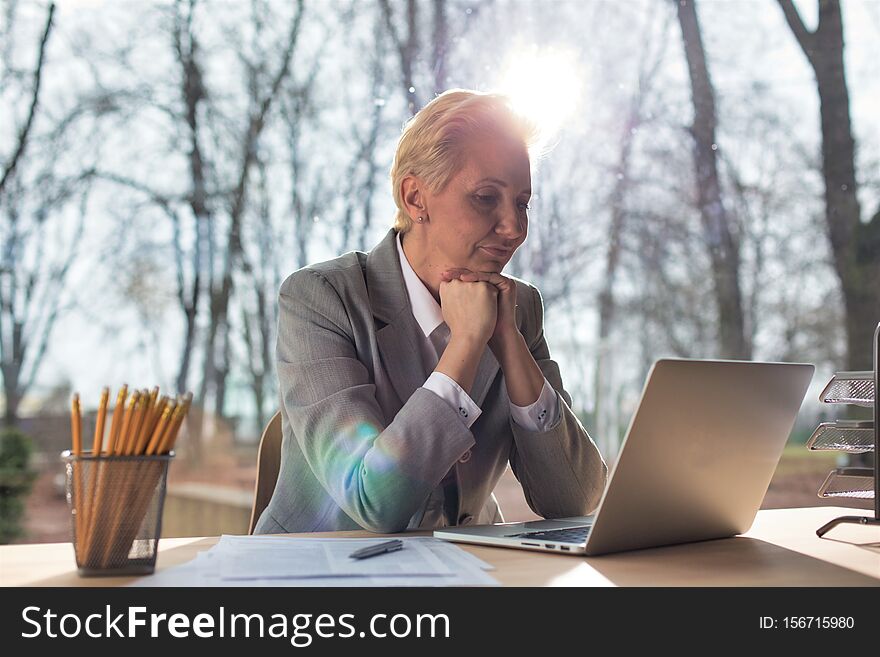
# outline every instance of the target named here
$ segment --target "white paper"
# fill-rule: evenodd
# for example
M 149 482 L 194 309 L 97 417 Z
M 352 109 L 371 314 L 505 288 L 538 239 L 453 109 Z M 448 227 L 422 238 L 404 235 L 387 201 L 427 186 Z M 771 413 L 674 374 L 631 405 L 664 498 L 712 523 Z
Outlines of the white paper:
M 406 542 L 401 550 L 364 559 L 353 559 L 349 555 L 356 550 L 386 542 L 384 539 L 330 539 L 275 537 L 223 536 L 216 547 L 221 554 L 220 575 L 222 579 L 288 578 L 331 576 L 399 576 L 453 574 L 452 569 L 422 542 Z
M 452 544 L 429 537 L 404 537 L 404 549 L 362 560 L 351 559 L 348 555 L 361 548 L 382 543 L 388 539 L 345 539 L 297 538 L 274 536 L 225 536 L 209 550 L 201 552 L 192 561 L 137 580 L 132 586 L 261 586 L 364 587 L 415 586 L 422 587 L 445 586 L 497 586 L 498 582 L 486 573 L 492 566 Z

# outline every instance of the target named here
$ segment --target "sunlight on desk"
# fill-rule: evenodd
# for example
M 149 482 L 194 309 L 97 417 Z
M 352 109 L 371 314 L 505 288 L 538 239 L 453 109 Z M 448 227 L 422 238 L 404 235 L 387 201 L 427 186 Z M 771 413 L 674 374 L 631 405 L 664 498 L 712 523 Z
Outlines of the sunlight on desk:
M 838 527 L 824 539 L 817 538 L 814 530 L 838 515 L 870 513 L 833 507 L 760 511 L 753 527 L 743 536 L 689 544 L 648 549 L 588 558 L 505 548 L 458 544 L 461 548 L 495 567 L 492 576 L 506 586 L 880 586 L 880 534 L 876 527 L 851 525 Z M 70 543 L 0 546 L 0 583 L 4 586 L 116 586 L 136 583 L 148 586 L 150 577 L 81 578 L 77 573 Z M 161 539 L 157 572 L 189 561 L 218 542 L 218 537 Z M 378 538 L 367 532 L 339 532 L 303 535 L 310 537 Z M 426 532 L 411 532 L 410 536 L 426 535 Z
M 554 577 L 547 582 L 547 586 L 558 587 L 615 587 L 614 583 L 591 566 L 584 562 L 572 557 L 572 560 L 578 560 L 569 571 L 560 574 Z

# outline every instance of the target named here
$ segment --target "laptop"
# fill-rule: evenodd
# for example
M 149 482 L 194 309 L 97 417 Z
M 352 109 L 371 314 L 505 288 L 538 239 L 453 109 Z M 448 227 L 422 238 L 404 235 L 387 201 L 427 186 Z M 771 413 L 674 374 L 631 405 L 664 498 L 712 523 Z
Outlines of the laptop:
M 649 373 L 640 400 L 596 511 L 591 516 L 471 527 L 451 527 L 433 531 L 435 537 L 451 541 L 571 554 L 594 555 L 728 537 L 743 533 L 751 527 L 791 431 L 814 372 L 812 364 L 663 359 L 656 362 Z

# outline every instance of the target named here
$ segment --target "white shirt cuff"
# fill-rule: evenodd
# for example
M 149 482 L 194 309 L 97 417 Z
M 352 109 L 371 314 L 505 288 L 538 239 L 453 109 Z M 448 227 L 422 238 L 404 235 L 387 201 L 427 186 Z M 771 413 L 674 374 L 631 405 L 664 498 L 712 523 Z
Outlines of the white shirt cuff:
M 543 431 L 555 424 L 559 416 L 558 398 L 555 391 L 545 377 L 543 388 L 536 402 L 527 406 L 519 406 L 510 402 L 510 412 L 515 422 L 522 427 L 531 431 Z
M 482 412 L 478 406 L 462 388 L 459 384 L 445 374 L 436 371 L 431 373 L 422 387 L 433 392 L 446 401 L 457 413 L 468 429 L 475 422 Z

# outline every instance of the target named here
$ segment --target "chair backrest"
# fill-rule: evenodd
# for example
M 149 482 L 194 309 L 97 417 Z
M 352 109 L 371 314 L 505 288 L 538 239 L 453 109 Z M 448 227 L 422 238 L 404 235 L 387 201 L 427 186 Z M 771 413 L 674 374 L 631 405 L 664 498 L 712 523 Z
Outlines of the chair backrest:
M 258 466 L 253 506 L 249 526 L 249 534 L 253 534 L 255 526 L 260 516 L 272 497 L 279 473 L 281 456 L 282 432 L 281 413 L 277 412 L 269 421 L 262 433 L 258 453 Z

